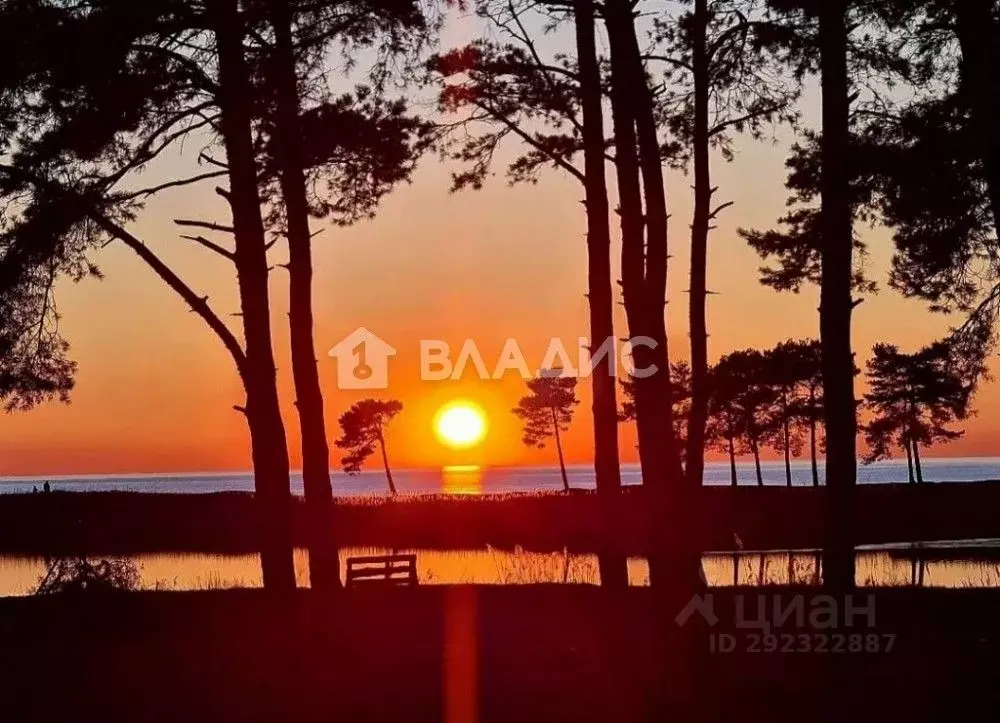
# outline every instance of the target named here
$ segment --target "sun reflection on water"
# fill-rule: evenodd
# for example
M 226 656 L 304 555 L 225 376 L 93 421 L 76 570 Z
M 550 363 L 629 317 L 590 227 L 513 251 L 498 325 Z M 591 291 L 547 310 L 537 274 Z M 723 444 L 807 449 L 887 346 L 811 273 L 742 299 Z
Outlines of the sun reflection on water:
M 480 495 L 483 491 L 483 469 L 477 465 L 449 465 L 442 468 L 442 490 L 445 494 L 464 495 Z

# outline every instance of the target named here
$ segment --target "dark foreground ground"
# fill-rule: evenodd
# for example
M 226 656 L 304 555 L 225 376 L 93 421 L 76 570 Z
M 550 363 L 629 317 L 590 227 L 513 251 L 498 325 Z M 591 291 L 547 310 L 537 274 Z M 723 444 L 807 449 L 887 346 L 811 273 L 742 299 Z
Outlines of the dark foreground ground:
M 641 488 L 627 489 L 622 496 L 607 501 L 589 493 L 457 497 L 413 497 L 341 500 L 318 521 L 310 517 L 299 500 L 290 509 L 297 545 L 306 546 L 312 525 L 344 546 L 463 548 L 495 547 L 594 552 L 602 550 L 642 555 L 651 532 L 668 538 L 677 527 L 652 515 Z M 260 549 L 254 500 L 251 494 L 160 495 L 131 493 L 42 493 L 31 495 L 0 495 L 0 552 L 32 554 L 120 554 L 177 551 L 220 552 L 252 552 Z M 856 488 L 856 544 L 1000 537 L 1000 482 L 912 485 L 863 485 Z M 820 547 L 825 535 L 826 488 L 708 487 L 701 489 L 696 541 L 703 550 L 733 550 L 737 535 L 747 549 L 780 549 Z
M 478 721 L 881 721 L 961 721 L 973 710 L 977 720 L 996 720 L 1000 673 L 999 594 L 980 591 L 878 591 L 872 628 L 847 631 L 882 636 L 878 649 L 817 652 L 820 637 L 833 631 L 785 626 L 774 633 L 813 635 L 811 652 L 780 651 L 788 643 L 779 636 L 775 652 L 750 652 L 760 631 L 733 627 L 734 591 L 714 590 L 713 610 L 720 620 L 716 627 L 696 626 L 669 667 L 663 643 L 677 630 L 672 613 L 661 609 L 651 590 L 608 591 L 588 586 L 347 590 L 333 600 L 304 590 L 281 602 L 254 591 L 125 594 L 104 598 L 0 599 L 0 719 L 7 721 Z M 737 641 L 732 653 L 708 653 L 708 634 L 728 631 Z M 780 594 L 789 602 L 794 590 L 743 590 L 748 596 Z M 663 700 L 688 701 L 683 713 L 666 714 Z

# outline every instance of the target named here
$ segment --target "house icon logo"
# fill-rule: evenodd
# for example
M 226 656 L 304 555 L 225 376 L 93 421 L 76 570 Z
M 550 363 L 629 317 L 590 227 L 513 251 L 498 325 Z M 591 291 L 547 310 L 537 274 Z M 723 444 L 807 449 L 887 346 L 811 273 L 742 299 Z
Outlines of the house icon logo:
M 337 378 L 338 388 L 344 390 L 388 389 L 388 359 L 396 355 L 396 349 L 362 326 L 340 342 L 329 351 L 329 356 L 336 359 L 338 369 Z

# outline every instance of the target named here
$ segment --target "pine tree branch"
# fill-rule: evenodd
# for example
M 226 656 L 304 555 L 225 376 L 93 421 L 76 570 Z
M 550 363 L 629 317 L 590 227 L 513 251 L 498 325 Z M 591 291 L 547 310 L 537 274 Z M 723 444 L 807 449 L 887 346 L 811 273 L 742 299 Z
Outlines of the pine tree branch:
M 174 222 L 177 226 L 186 227 L 202 228 L 208 230 L 231 234 L 235 233 L 233 227 L 215 223 L 196 220 L 182 219 L 175 219 Z
M 181 238 L 195 242 L 204 247 L 218 254 L 231 261 L 235 262 L 235 254 L 221 246 L 210 241 L 202 236 L 196 236 L 182 235 Z
M 96 224 L 111 236 L 118 239 L 131 249 L 172 289 L 199 315 L 222 342 L 233 358 L 241 377 L 245 378 L 246 370 L 246 355 L 233 333 L 210 307 L 207 297 L 200 297 L 166 264 L 141 241 L 119 225 L 97 210 L 92 210 L 89 215 Z

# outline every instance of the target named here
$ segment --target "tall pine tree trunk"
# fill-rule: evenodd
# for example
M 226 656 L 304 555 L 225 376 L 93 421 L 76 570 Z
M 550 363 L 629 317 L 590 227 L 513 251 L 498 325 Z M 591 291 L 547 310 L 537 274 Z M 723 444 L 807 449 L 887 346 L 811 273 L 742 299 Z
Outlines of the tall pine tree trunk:
M 595 353 L 607 339 L 614 339 L 614 302 L 611 265 L 611 236 L 606 173 L 603 98 L 602 82 L 596 47 L 594 0 L 575 0 L 574 7 L 578 63 L 580 103 L 582 111 L 587 222 L 588 270 L 588 294 L 590 314 L 591 351 Z M 619 494 L 621 486 L 618 443 L 617 397 L 614 357 L 610 354 L 596 364 L 592 372 L 594 438 L 595 442 L 595 475 L 598 494 L 606 496 Z M 628 586 L 627 558 L 619 553 L 603 552 L 598 555 L 601 586 L 620 589 Z
M 220 131 L 224 142 L 229 168 L 230 189 L 227 195 L 232 212 L 235 241 L 235 255 L 246 349 L 247 418 L 250 430 L 257 502 L 263 537 L 261 555 L 264 588 L 277 591 L 292 590 L 296 585 L 290 527 L 291 499 L 288 451 L 284 426 L 279 406 L 269 313 L 268 265 L 265 230 L 261 214 L 252 124 L 251 91 L 243 44 L 245 31 L 237 0 L 213 0 L 212 9 L 219 59 L 219 103 L 221 111 Z
M 383 432 L 380 428 L 378 434 L 378 440 L 390 494 L 395 497 L 398 493 L 397 489 L 394 483 L 388 459 L 386 445 Z
M 627 61 L 627 44 L 621 39 L 624 33 L 622 13 L 631 21 L 629 6 L 619 0 L 611 0 L 606 7 L 606 21 L 611 48 L 611 100 L 622 247 L 621 275 L 623 299 L 630 337 L 650 336 L 644 295 L 646 259 L 644 231 L 644 217 L 632 84 L 629 80 L 630 65 Z M 665 475 L 662 438 L 657 434 L 655 404 L 651 403 L 649 389 L 644 379 L 635 378 L 636 423 L 643 485 L 653 493 L 662 487 Z M 633 363 L 637 370 L 648 369 L 653 362 L 646 347 L 635 347 L 633 351 Z
M 790 462 L 790 446 L 791 442 L 790 438 L 789 419 L 789 411 L 786 404 L 783 410 L 783 439 L 784 459 L 786 479 L 786 487 L 792 487 L 792 478 Z
M 996 90 L 1000 84 L 1000 51 L 996 48 L 1000 34 L 1000 20 L 997 16 L 996 3 L 992 0 L 954 0 L 956 27 L 961 53 L 961 91 L 966 97 L 972 112 L 972 124 L 976 145 L 985 171 L 991 208 L 996 227 L 1000 229 L 1000 138 L 997 133 L 997 126 L 1000 119 L 1000 99 Z
M 686 474 L 689 486 L 700 486 L 703 480 L 705 436 L 709 399 L 706 304 L 707 298 L 707 246 L 710 222 L 712 193 L 709 136 L 709 65 L 707 45 L 708 0 L 695 0 L 692 30 L 692 63 L 694 86 L 694 132 L 693 145 L 695 194 L 693 219 L 691 229 L 691 254 L 689 312 L 691 355 L 691 405 L 689 414 L 686 453 Z
M 751 450 L 753 455 L 755 466 L 757 486 L 764 486 L 761 467 L 759 451 L 759 447 L 756 441 L 751 441 Z
M 270 9 L 275 41 L 272 83 L 275 91 L 274 151 L 285 210 L 289 251 L 289 316 L 292 369 L 301 434 L 304 491 L 310 531 L 309 560 L 311 585 L 315 590 L 340 587 L 339 558 L 332 533 L 332 492 L 323 396 L 316 361 L 312 299 L 313 272 L 311 250 L 311 238 L 300 120 L 300 107 L 295 50 L 292 33 L 292 14 L 287 0 L 271 0 Z
M 630 335 L 649 337 L 649 347 L 633 346 L 633 358 L 638 369 L 654 373 L 636 380 L 636 407 L 641 463 L 656 525 L 650 529 L 649 554 L 650 581 L 657 614 L 654 642 L 663 652 L 655 706 L 657 719 L 672 719 L 693 708 L 697 699 L 696 665 L 691 664 L 707 643 L 707 628 L 699 623 L 679 628 L 672 620 L 703 586 L 700 554 L 691 526 L 697 515 L 691 514 L 694 494 L 689 494 L 683 474 L 672 419 L 670 373 L 665 318 L 668 247 L 668 220 L 659 143 L 651 93 L 639 49 L 631 3 L 626 0 L 608 0 L 604 5 L 611 54 L 612 102 L 623 233 L 622 287 Z M 674 536 L 669 541 L 662 530 L 667 519 Z
M 588 296 L 590 308 L 591 351 L 596 353 L 607 340 L 614 340 L 613 312 L 614 308 L 611 262 L 611 238 L 605 164 L 605 143 L 600 70 L 596 52 L 594 0 L 575 0 L 576 39 L 580 81 L 579 88 L 583 125 L 587 226 L 588 268 Z M 592 369 L 596 486 L 599 493 L 617 493 L 621 486 L 618 444 L 617 397 L 614 354 L 607 354 Z
M 558 457 L 560 466 L 561 476 L 565 492 L 569 492 L 570 488 L 564 458 L 557 414 L 555 408 L 551 408 L 551 413 L 554 437 L 557 449 Z
M 913 465 L 912 442 L 908 433 L 904 439 L 904 445 L 907 459 L 908 481 L 911 485 L 915 483 L 915 479 Z
M 813 487 L 820 487 L 820 482 L 818 466 L 818 452 L 817 429 L 817 423 L 814 414 L 815 406 L 815 390 L 810 388 L 810 416 L 809 420 L 811 468 Z
M 854 363 L 851 343 L 853 238 L 848 165 L 850 99 L 847 66 L 847 0 L 824 0 L 819 11 L 823 127 L 821 142 L 822 167 L 821 184 L 822 269 L 820 319 L 825 421 L 827 444 L 828 529 L 829 537 L 825 552 L 825 581 L 835 591 L 851 589 L 855 582 L 853 544 L 853 499 L 856 480 L 856 412 L 854 390 Z
M 646 275 L 644 297 L 649 328 L 648 334 L 657 344 L 650 352 L 651 360 L 658 370 L 646 380 L 655 408 L 655 424 L 663 446 L 664 464 L 667 477 L 663 481 L 666 495 L 674 505 L 678 515 L 692 496 L 687 491 L 673 419 L 669 348 L 665 315 L 669 259 L 668 214 L 663 166 L 653 98 L 647 79 L 632 14 L 628 13 L 622 36 L 627 48 L 631 69 L 628 77 L 632 79 L 646 224 Z
M 728 450 L 730 466 L 731 480 L 731 486 L 735 487 L 738 486 L 738 481 L 734 439 L 731 435 L 728 439 Z
M 924 481 L 922 471 L 919 449 L 919 443 L 915 438 L 912 442 L 914 467 L 916 475 L 916 480 L 917 484 L 922 484 Z
M 622 259 L 622 282 L 624 302 L 631 337 L 647 337 L 650 343 L 633 346 L 632 354 L 636 367 L 651 373 L 636 379 L 636 415 L 644 483 L 662 504 L 682 487 L 682 470 L 672 422 L 669 363 L 665 323 L 665 302 L 667 271 L 667 217 L 662 168 L 652 100 L 639 51 L 631 6 L 626 0 L 614 0 L 606 5 L 606 18 L 611 52 L 612 98 L 623 244 Z

